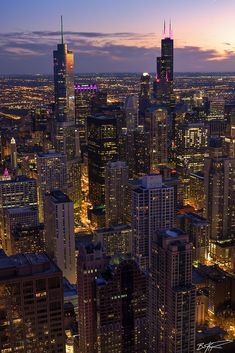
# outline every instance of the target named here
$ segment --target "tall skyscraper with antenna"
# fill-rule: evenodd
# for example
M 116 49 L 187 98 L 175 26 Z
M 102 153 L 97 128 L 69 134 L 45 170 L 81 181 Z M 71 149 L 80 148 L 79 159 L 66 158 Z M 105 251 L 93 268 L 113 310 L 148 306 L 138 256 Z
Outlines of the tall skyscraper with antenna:
M 80 166 L 79 135 L 75 125 L 75 114 L 74 91 L 74 55 L 72 51 L 68 50 L 68 45 L 64 43 L 63 20 L 61 15 L 61 43 L 57 45 L 57 50 L 53 51 L 54 65 L 54 82 L 55 104 L 55 122 L 53 132 L 54 141 L 54 146 L 57 152 L 65 154 L 67 159 L 67 173 L 68 195 L 74 203 L 76 208 L 78 204 L 80 196 Z
M 54 83 L 55 103 L 56 119 L 61 122 L 70 122 L 70 121 L 74 123 L 75 117 L 74 92 L 74 55 L 72 51 L 68 50 L 68 45 L 64 43 L 63 24 L 63 20 L 61 15 L 61 43 L 57 45 L 57 50 L 53 51 L 54 63 Z
M 154 82 L 154 90 L 156 101 L 157 103 L 162 105 L 171 106 L 173 99 L 173 90 L 174 68 L 174 46 L 172 26 L 170 20 L 169 29 L 169 34 L 167 34 L 166 29 L 166 24 L 164 21 L 164 29 L 163 38 L 161 41 L 161 56 L 157 58 L 157 73 L 156 78 Z

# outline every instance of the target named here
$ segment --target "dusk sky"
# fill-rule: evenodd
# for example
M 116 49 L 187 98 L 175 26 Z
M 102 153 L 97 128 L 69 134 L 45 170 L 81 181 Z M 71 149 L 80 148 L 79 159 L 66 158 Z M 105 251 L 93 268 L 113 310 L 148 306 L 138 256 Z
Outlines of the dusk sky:
M 168 22 L 172 19 L 175 42 L 175 71 L 235 71 L 235 0 L 111 0 L 1 0 L 0 30 L 0 74 L 52 73 L 52 52 L 59 40 L 60 14 L 64 17 L 65 41 L 69 43 L 69 48 L 75 52 L 75 72 L 155 72 L 155 58 L 159 53 L 160 40 L 162 36 L 164 18 Z

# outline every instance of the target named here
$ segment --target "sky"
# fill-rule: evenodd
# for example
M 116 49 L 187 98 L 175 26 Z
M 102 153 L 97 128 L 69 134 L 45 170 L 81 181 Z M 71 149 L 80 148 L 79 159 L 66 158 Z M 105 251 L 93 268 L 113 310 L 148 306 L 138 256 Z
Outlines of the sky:
M 60 25 L 60 15 L 63 15 L 65 38 L 70 50 L 75 52 L 75 72 L 154 72 L 156 68 L 156 57 L 160 52 L 160 41 L 162 37 L 164 19 L 168 25 L 171 18 L 175 42 L 175 71 L 183 72 L 192 71 L 198 72 L 227 71 L 235 71 L 235 24 L 234 20 L 235 6 L 235 0 L 6 0 L 0 0 L 0 74 L 19 74 L 52 73 L 53 68 L 52 53 L 60 39 L 59 31 Z

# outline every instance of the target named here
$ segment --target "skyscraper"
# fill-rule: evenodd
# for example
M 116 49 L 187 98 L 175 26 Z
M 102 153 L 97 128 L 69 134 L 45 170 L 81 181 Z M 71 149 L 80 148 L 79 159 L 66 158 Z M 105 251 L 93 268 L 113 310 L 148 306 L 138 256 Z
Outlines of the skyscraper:
M 68 50 L 68 46 L 64 43 L 63 32 L 63 23 L 61 17 L 61 43 L 57 45 L 57 50 L 53 51 L 54 65 L 54 86 L 55 100 L 55 104 L 56 120 L 63 122 L 72 122 L 74 125 L 75 119 L 74 113 L 75 109 L 74 104 L 74 78 L 73 74 L 74 66 L 74 56 L 72 51 Z
M 133 131 L 137 128 L 138 124 L 138 96 L 134 95 L 130 96 L 129 95 L 126 99 L 124 108 L 125 112 L 125 118 L 127 131 Z
M 97 325 L 96 337 L 97 341 L 97 352 L 106 352 L 113 353 L 118 352 L 122 353 L 126 352 L 147 353 L 146 324 L 147 300 L 147 295 L 146 291 L 147 285 L 147 279 L 145 273 L 142 272 L 137 264 L 134 260 L 123 259 L 122 257 L 114 257 L 102 273 L 98 274 L 95 286 L 95 290 Z
M 177 353 L 195 353 L 195 316 L 196 294 L 194 286 L 192 284 L 192 247 L 189 241 L 188 235 L 185 234 L 180 230 L 172 228 L 161 231 L 155 236 L 152 244 L 151 255 L 150 285 L 148 318 L 149 326 L 149 353 L 164 353 L 168 352 Z
M 75 125 L 75 115 L 74 92 L 74 78 L 73 74 L 74 66 L 74 57 L 73 52 L 68 50 L 68 46 L 64 43 L 63 34 L 63 25 L 61 20 L 61 44 L 58 44 L 57 49 L 53 54 L 54 60 L 54 78 L 55 100 L 55 118 L 53 135 L 54 145 L 57 152 L 66 154 L 67 160 L 67 172 L 68 194 L 75 204 L 75 208 L 78 206 L 80 195 L 80 161 L 79 156 L 80 152 L 79 135 Z
M 105 171 L 106 165 L 109 161 L 113 161 L 117 160 L 117 123 L 115 118 L 108 116 L 99 116 L 95 117 L 89 117 L 87 121 L 88 121 L 88 165 L 89 187 L 89 196 L 93 207 L 99 206 L 105 204 Z
M 1 267 L 0 270 L 0 300 L 1 304 L 0 311 L 0 346 L 2 352 L 17 352 L 21 353 L 30 352 L 46 352 L 65 353 L 65 338 L 63 320 L 63 290 L 62 273 L 46 254 L 20 254 L 8 257 L 1 251 L 0 256 Z
M 100 244 L 97 245 L 93 244 L 87 245 L 81 245 L 79 248 L 79 253 L 77 263 L 77 283 L 79 296 L 78 297 L 78 329 L 80 337 L 79 338 L 79 351 L 83 353 L 92 353 L 96 352 L 97 343 L 96 330 L 96 324 L 97 326 L 96 317 L 96 303 L 94 299 L 95 287 L 95 279 L 97 276 L 99 270 L 104 268 L 106 261 Z
M 67 159 L 65 155 L 61 153 L 58 153 L 52 150 L 47 153 L 43 154 L 37 154 L 37 160 L 38 186 L 39 201 L 40 213 L 40 218 L 43 219 L 43 212 L 44 196 L 46 192 L 49 192 L 55 189 L 58 189 L 66 193 L 67 191 Z
M 174 226 L 175 218 L 175 210 L 174 187 L 168 187 L 163 183 L 161 175 L 152 174 L 143 177 L 140 181 L 140 185 L 133 187 L 132 196 L 132 226 L 133 232 L 132 253 L 140 267 L 145 270 L 148 270 L 150 266 L 150 260 L 152 241 L 155 232 L 164 229 Z
M 76 283 L 75 254 L 74 220 L 74 211 L 73 202 L 64 193 L 59 190 L 55 190 L 50 193 L 46 194 L 45 199 L 44 215 L 45 223 L 45 234 L 46 248 L 48 253 L 54 260 L 58 266 L 62 271 L 64 276 L 72 283 Z
M 139 119 L 138 123 L 143 126 L 144 124 L 145 113 L 147 109 L 148 107 L 149 109 L 151 99 L 150 80 L 151 78 L 149 74 L 147 73 L 143 73 L 141 76 L 140 86 L 139 105 Z
M 80 146 L 82 153 L 84 147 L 87 143 L 87 118 L 91 115 L 92 107 L 92 102 L 96 95 L 98 91 L 97 92 L 98 89 L 96 84 L 76 84 L 75 87 L 75 122 L 77 129 L 78 127 L 79 134 L 79 138 Z
M 10 143 L 11 157 L 11 168 L 14 170 L 16 170 L 17 166 L 17 151 L 16 142 L 13 136 Z
M 128 200 L 128 187 L 129 173 L 129 169 L 126 163 L 121 161 L 115 162 L 108 162 L 106 166 L 105 173 L 105 196 L 106 218 L 106 226 L 108 227 L 113 224 L 117 224 L 126 223 L 127 219 L 127 210 L 130 203 Z
M 162 107 L 154 107 L 148 109 L 146 113 L 145 120 L 145 130 L 147 131 L 149 140 L 148 145 L 150 160 L 150 173 L 156 172 L 161 165 L 166 165 L 168 162 L 168 113 L 166 108 Z
M 210 240 L 216 241 L 234 239 L 235 235 L 235 206 L 234 202 L 235 196 L 235 158 L 231 158 L 224 156 L 220 140 L 211 141 L 209 156 L 205 160 L 204 176 L 205 198 L 205 216 L 210 223 Z
M 162 104 L 170 108 L 173 101 L 173 90 L 174 68 L 174 42 L 172 37 L 172 33 L 171 22 L 169 28 L 169 34 L 167 37 L 165 24 L 164 22 L 164 37 L 161 42 L 161 57 L 157 57 L 157 74 L 156 78 L 154 82 L 154 88 L 155 98 L 158 104 Z

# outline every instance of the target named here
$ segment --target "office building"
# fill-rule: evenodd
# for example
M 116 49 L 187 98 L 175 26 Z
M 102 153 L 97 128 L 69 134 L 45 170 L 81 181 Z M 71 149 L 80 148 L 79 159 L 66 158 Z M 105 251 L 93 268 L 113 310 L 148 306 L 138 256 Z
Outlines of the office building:
M 169 27 L 169 35 L 166 34 L 165 22 L 164 25 L 164 37 L 161 42 L 161 56 L 157 58 L 157 74 L 154 83 L 153 88 L 154 92 L 154 96 L 157 104 L 164 105 L 168 108 L 170 108 L 174 102 L 173 93 L 174 66 L 174 44 L 171 25 L 171 23 Z
M 150 266 L 150 260 L 152 241 L 155 232 L 164 229 L 174 226 L 175 218 L 175 194 L 174 187 L 164 185 L 161 175 L 152 174 L 143 177 L 135 188 L 133 185 L 132 196 L 132 228 L 133 232 L 132 253 L 140 267 L 145 270 L 148 270 Z
M 1 304 L 0 313 L 0 342 L 1 352 L 17 352 L 21 353 L 30 352 L 46 352 L 65 353 L 65 339 L 63 323 L 63 291 L 62 274 L 58 267 L 55 265 L 45 253 L 39 254 L 20 254 L 8 257 L 2 252 L 0 258 L 1 265 L 0 272 L 0 300 Z
M 74 220 L 74 209 L 73 202 L 69 198 L 69 197 L 59 190 L 55 190 L 45 195 L 44 219 L 45 227 L 45 239 L 47 252 L 54 260 L 63 273 L 63 276 L 67 278 L 72 283 L 76 283 L 75 254 Z
M 186 169 L 187 174 L 188 172 L 195 173 L 202 170 L 204 165 L 204 159 L 207 155 L 208 141 L 209 132 L 206 124 L 202 122 L 197 123 L 188 122 L 177 125 L 177 129 L 175 139 L 176 148 L 175 146 L 176 160 L 176 164 L 177 170 L 181 171 Z
M 80 147 L 82 151 L 84 147 L 87 143 L 87 118 L 91 115 L 92 107 L 92 101 L 97 93 L 98 88 L 96 84 L 75 84 L 74 88 L 75 90 L 75 123 L 77 128 L 78 128 L 79 133 L 79 137 Z
M 108 162 L 106 166 L 105 173 L 105 202 L 106 224 L 106 228 L 113 224 L 127 223 L 127 210 L 130 205 L 130 201 L 128 198 L 128 187 L 129 173 L 129 169 L 126 162 L 119 161 L 115 162 Z
M 43 219 L 43 211 L 44 197 L 45 193 L 49 192 L 55 189 L 58 189 L 66 193 L 67 191 L 67 159 L 65 155 L 60 153 L 55 152 L 53 149 L 47 152 L 49 153 L 41 154 L 37 154 L 37 160 L 38 186 L 39 201 L 40 213 L 40 218 Z
M 152 260 L 150 276 L 149 309 L 148 315 L 149 329 L 149 353 L 159 352 L 158 353 L 168 352 L 177 353 L 195 353 L 195 323 L 196 293 L 195 288 L 192 284 L 192 250 L 188 235 L 184 234 L 181 230 L 174 228 L 160 231 L 156 236 L 153 242 L 152 249 Z
M 3 222 L 4 226 L 2 230 L 2 246 L 6 254 L 10 256 L 16 254 L 15 247 L 15 241 L 14 234 L 16 227 L 35 227 L 39 225 L 38 215 L 38 211 L 36 207 L 23 207 L 19 208 L 8 208 L 4 210 L 3 215 Z M 30 247 L 28 250 L 23 252 L 30 252 Z
M 128 96 L 125 101 L 124 109 L 125 113 L 125 119 L 126 125 L 125 123 L 128 132 L 136 129 L 138 125 L 138 117 L 139 107 L 138 96 L 134 95 L 130 96 Z
M 149 107 L 151 103 L 151 95 L 150 82 L 151 78 L 149 74 L 147 73 L 143 73 L 141 76 L 140 85 L 139 104 L 139 118 L 138 125 L 144 126 L 145 114 L 146 111 Z
M 146 291 L 147 285 L 147 280 L 146 276 L 139 268 L 136 261 L 115 257 L 110 262 L 108 267 L 97 276 L 95 287 L 96 308 L 97 322 L 96 334 L 97 344 L 97 352 L 107 352 L 111 353 L 118 352 L 122 353 L 126 352 L 147 353 L 147 341 L 146 337 L 147 327 L 146 317 L 147 307 L 147 295 Z
M 16 170 L 17 168 L 17 149 L 16 142 L 13 136 L 10 143 L 11 159 L 11 166 L 12 170 Z
M 100 116 L 96 117 L 89 117 L 87 121 L 88 123 L 88 166 L 89 188 L 89 197 L 91 202 L 94 207 L 105 204 L 105 171 L 106 165 L 109 161 L 113 161 L 117 160 L 117 124 L 116 119 L 109 116 Z
M 67 192 L 69 196 L 73 201 L 75 205 L 78 209 L 80 197 L 80 152 L 79 133 L 75 125 L 75 114 L 74 91 L 74 57 L 73 52 L 68 50 L 68 46 L 64 43 L 63 34 L 63 26 L 61 22 L 61 43 L 57 45 L 57 50 L 53 52 L 54 62 L 54 82 L 55 104 L 55 119 L 53 129 L 53 141 L 56 152 L 65 154 L 67 158 Z
M 95 287 L 95 279 L 97 276 L 99 270 L 104 268 L 106 261 L 100 244 L 92 244 L 84 245 L 80 244 L 77 262 L 77 287 L 79 295 L 78 296 L 78 329 L 80 337 L 79 338 L 79 351 L 83 353 L 93 353 L 97 351 L 97 330 L 96 303 L 94 299 Z
M 132 234 L 132 230 L 130 226 L 125 224 L 119 224 L 117 225 L 113 225 L 108 228 L 102 228 L 94 230 L 94 239 L 96 243 L 100 243 L 104 252 L 108 256 L 112 256 L 116 254 L 121 254 L 126 255 L 131 253 Z

